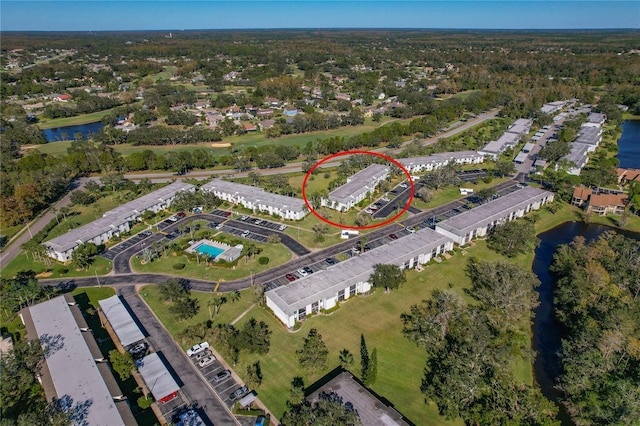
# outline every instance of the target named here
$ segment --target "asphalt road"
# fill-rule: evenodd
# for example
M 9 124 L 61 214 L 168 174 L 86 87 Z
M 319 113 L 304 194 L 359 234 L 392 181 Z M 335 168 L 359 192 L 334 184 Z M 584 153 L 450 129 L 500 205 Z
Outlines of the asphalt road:
M 147 339 L 153 346 L 157 352 L 161 352 L 169 363 L 181 382 L 181 392 L 189 404 L 197 403 L 204 411 L 211 422 L 216 425 L 240 425 L 228 409 L 213 392 L 179 346 L 175 342 L 136 292 L 134 287 L 130 285 L 119 289 L 119 294 L 123 296 L 135 315 L 149 335 Z
M 275 280 L 286 274 L 313 263 L 319 262 L 328 257 L 334 256 L 356 246 L 363 237 L 370 241 L 387 236 L 387 235 L 405 227 L 418 225 L 426 219 L 432 217 L 442 215 L 451 210 L 458 207 L 473 196 L 469 196 L 423 212 L 412 216 L 401 222 L 396 222 L 390 225 L 376 229 L 369 233 L 359 237 L 351 239 L 325 249 L 307 254 L 296 258 L 284 264 L 247 278 L 220 283 L 218 290 L 222 292 L 245 289 L 249 287 L 252 282 L 265 283 Z M 135 284 L 159 284 L 174 276 L 154 274 L 115 273 L 107 276 L 97 277 L 69 278 L 64 280 L 56 279 L 39 280 L 42 285 L 52 285 L 64 287 L 91 287 L 100 285 L 117 287 L 128 286 Z M 200 291 L 211 291 L 216 287 L 216 282 L 196 279 L 185 279 L 190 285 L 192 289 Z M 505 190 L 519 183 L 511 180 L 492 187 L 497 191 Z M 124 262 L 128 265 L 127 250 L 119 255 L 113 263 Z M 121 261 L 118 257 L 123 257 Z
M 70 195 L 71 191 L 82 188 L 92 178 L 82 178 L 72 182 L 69 188 L 69 192 L 51 208 L 28 224 L 26 231 L 9 241 L 8 245 L 0 255 L 0 269 L 11 262 L 19 253 L 22 245 L 28 241 L 36 234 L 40 231 L 51 221 L 55 218 L 57 212 L 61 208 L 70 204 Z

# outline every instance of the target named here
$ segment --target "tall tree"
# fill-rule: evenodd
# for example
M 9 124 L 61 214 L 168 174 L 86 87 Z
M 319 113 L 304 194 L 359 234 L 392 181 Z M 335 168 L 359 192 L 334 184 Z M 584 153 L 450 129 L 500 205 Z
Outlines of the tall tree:
M 131 376 L 131 372 L 136 369 L 136 366 L 132 356 L 129 352 L 120 353 L 119 351 L 114 349 L 114 350 L 109 351 L 109 360 L 111 364 L 112 368 L 119 376 L 122 381 L 126 381 Z
M 321 336 L 314 327 L 312 328 L 305 339 L 303 347 L 296 351 L 299 363 L 303 369 L 311 370 L 312 377 L 314 376 L 316 371 L 321 371 L 326 369 L 328 356 L 329 352 Z
M 531 252 L 537 244 L 538 240 L 536 236 L 533 222 L 523 219 L 518 219 L 497 226 L 490 230 L 487 242 L 488 247 L 495 251 L 508 257 L 514 257 L 518 255 Z
M 369 278 L 369 283 L 374 287 L 384 287 L 388 293 L 392 289 L 396 289 L 406 282 L 406 278 L 405 271 L 399 268 L 399 266 L 390 264 L 376 264 L 374 267 L 374 271 Z

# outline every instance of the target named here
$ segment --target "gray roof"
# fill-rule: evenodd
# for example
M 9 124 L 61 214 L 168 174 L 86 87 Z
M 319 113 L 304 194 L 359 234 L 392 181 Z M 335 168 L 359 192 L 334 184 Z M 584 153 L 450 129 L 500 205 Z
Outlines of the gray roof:
M 578 143 L 571 143 L 571 152 L 562 158 L 568 161 L 575 163 L 577 167 L 582 168 L 587 162 L 588 154 L 590 147 L 589 145 Z
M 142 359 L 140 365 L 138 366 L 138 370 L 154 398 L 157 401 L 179 390 L 179 387 L 163 362 L 157 353 L 151 353 Z
M 110 298 L 99 300 L 100 307 L 105 315 L 123 347 L 131 345 L 144 339 L 144 335 L 118 296 L 115 295 Z
M 428 156 L 405 158 L 396 159 L 399 163 L 406 167 L 417 165 L 438 164 L 444 162 L 446 163 L 452 161 L 469 158 L 482 158 L 485 156 L 475 151 L 460 151 L 458 152 L 452 152 L 438 153 Z
M 350 402 L 358 413 L 362 426 L 409 426 L 408 422 L 404 420 L 403 416 L 398 412 L 386 401 L 380 399 L 357 381 L 353 377 L 350 373 L 345 371 L 341 373 L 329 381 L 325 383 L 306 398 L 310 402 L 314 402 L 318 401 L 320 392 L 324 392 L 329 393 L 334 392 L 342 398 L 344 403 Z
M 523 134 L 528 133 L 531 126 L 534 120 L 521 118 L 514 121 L 514 122 L 507 131 L 507 133 L 512 133 L 520 135 Z
M 201 187 L 201 190 L 208 191 L 218 191 L 232 195 L 236 194 L 253 203 L 257 204 L 258 202 L 283 210 L 287 210 L 297 212 L 305 212 L 306 206 L 303 200 L 298 198 L 281 195 L 268 192 L 261 188 L 256 187 L 223 180 L 216 178 Z
M 140 213 L 158 203 L 172 197 L 177 192 L 194 188 L 193 185 L 180 182 L 175 182 L 120 206 L 105 213 L 102 217 L 98 219 L 50 240 L 44 243 L 47 246 L 58 252 L 64 252 L 71 249 L 104 233 L 108 232 L 127 222 Z
M 409 259 L 428 252 L 435 248 L 452 240 L 428 228 L 419 231 L 388 243 L 345 261 L 332 266 L 323 271 L 315 273 L 287 285 L 266 292 L 266 296 L 277 304 L 283 312 L 292 315 L 295 310 L 302 308 L 316 301 L 336 296 L 337 292 L 350 286 L 362 282 L 367 282 L 373 270 L 374 265 L 380 263 L 401 265 Z
M 513 161 L 521 163 L 527 160 L 528 154 L 525 152 L 521 152 L 520 153 L 519 152 Z
M 600 133 L 601 129 L 596 127 L 586 126 L 583 125 L 579 130 L 577 138 L 575 139 L 573 143 L 579 143 L 591 145 L 598 145 L 600 140 Z
M 479 152 L 485 152 L 489 153 L 498 154 L 502 152 L 509 146 L 515 146 L 517 143 L 520 136 L 518 134 L 512 133 L 507 132 L 502 135 L 496 140 L 490 142 L 483 147 Z
M 477 228 L 486 226 L 496 220 L 502 219 L 510 213 L 524 208 L 528 204 L 535 200 L 544 198 L 553 194 L 538 188 L 528 186 L 467 211 L 439 223 L 436 226 L 460 236 L 464 235 Z
M 536 145 L 533 143 L 526 143 L 522 150 L 525 151 L 531 151 Z
M 64 296 L 60 296 L 30 307 L 29 311 L 36 331 L 43 345 L 49 348 L 45 360 L 58 398 L 67 397 L 71 399 L 70 404 L 81 406 L 87 404 L 82 421 L 75 424 L 104 425 L 124 425 L 123 420 L 87 344 Z
M 351 199 L 356 198 L 358 194 L 366 193 L 373 190 L 374 186 L 374 182 L 389 173 L 389 167 L 379 164 L 373 164 L 356 173 L 349 178 L 346 184 L 343 185 L 330 192 L 328 198 L 331 200 L 344 203 L 344 204 L 348 203 Z
M 595 123 L 599 123 L 605 120 L 606 118 L 605 114 L 592 112 L 588 115 L 587 120 L 588 122 Z

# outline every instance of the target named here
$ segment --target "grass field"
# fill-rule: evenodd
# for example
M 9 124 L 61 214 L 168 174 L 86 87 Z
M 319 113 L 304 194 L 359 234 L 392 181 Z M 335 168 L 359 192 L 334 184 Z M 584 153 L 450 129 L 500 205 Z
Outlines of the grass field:
M 66 117 L 47 120 L 43 118 L 37 125 L 42 129 L 47 129 L 68 126 L 86 124 L 101 121 L 103 117 L 111 113 L 114 109 L 109 109 L 107 110 L 100 111 L 92 113 L 80 115 L 72 117 Z M 37 149 L 41 149 L 39 145 Z
M 243 353 L 235 369 L 242 377 L 247 365 L 259 360 L 263 371 L 263 384 L 257 390 L 261 400 L 279 417 L 286 408 L 285 404 L 292 380 L 296 376 L 303 377 L 307 387 L 327 371 L 312 376 L 298 367 L 295 350 L 300 347 L 310 328 L 316 328 L 322 336 L 330 352 L 327 372 L 337 366 L 339 350 L 345 348 L 352 352 L 356 361 L 351 370 L 359 377 L 359 356 L 360 334 L 364 335 L 370 352 L 375 347 L 378 351 L 378 378 L 372 390 L 392 402 L 397 409 L 416 424 L 429 425 L 463 424 L 459 421 L 449 422 L 439 416 L 434 404 L 424 404 L 424 398 L 419 391 L 425 360 L 424 351 L 402 336 L 402 324 L 400 314 L 409 310 L 412 305 L 429 297 L 434 289 L 452 288 L 468 300 L 461 290 L 470 284 L 463 270 L 470 255 L 489 260 L 501 259 L 501 256 L 487 249 L 485 242 L 479 241 L 475 247 L 468 248 L 466 256 L 459 253 L 440 264 L 429 264 L 423 272 L 407 271 L 408 282 L 398 290 L 387 294 L 382 291 L 377 291 L 366 297 L 356 297 L 343 303 L 341 307 L 329 315 L 316 316 L 303 322 L 298 332 L 290 332 L 265 308 L 256 306 L 239 322 L 239 326 L 251 317 L 265 321 L 272 331 L 271 340 L 271 349 L 268 355 L 260 357 Z M 152 308 L 173 333 L 177 333 L 187 325 L 208 319 L 208 312 L 200 312 L 197 318 L 178 326 L 167 309 L 157 297 L 157 290 L 146 286 L 143 295 Z M 514 364 L 514 371 L 520 379 L 528 383 L 532 381 L 530 364 L 525 359 Z M 222 307 L 220 322 L 226 321 L 243 309 L 228 303 Z M 530 268 L 533 254 L 518 257 L 515 261 Z M 203 308 L 211 294 L 194 292 Z M 250 305 L 243 294 L 241 301 L 242 307 Z M 223 313 L 226 308 L 231 308 L 232 312 Z
M 96 275 L 100 276 L 108 274 L 112 269 L 112 263 L 106 259 L 96 256 L 92 265 L 85 270 L 78 270 L 72 265 L 65 265 L 57 261 L 51 260 L 51 267 L 47 266 L 45 263 L 33 261 L 30 256 L 27 256 L 24 252 L 20 252 L 11 262 L 3 267 L 0 273 L 0 278 L 13 278 L 18 272 L 31 270 L 35 272 L 39 278 L 81 277 L 92 276 Z

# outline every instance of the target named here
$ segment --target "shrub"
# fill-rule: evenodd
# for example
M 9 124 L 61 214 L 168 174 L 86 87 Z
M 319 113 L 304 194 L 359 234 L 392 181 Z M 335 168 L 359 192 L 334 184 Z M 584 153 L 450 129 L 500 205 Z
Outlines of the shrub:
M 264 256 L 259 258 L 258 259 L 258 263 L 261 265 L 267 265 L 269 262 L 269 258 Z
M 138 406 L 142 409 L 146 409 L 148 408 L 152 405 L 153 401 L 154 400 L 150 397 L 140 396 L 137 401 Z
M 60 274 L 63 275 L 68 273 L 69 271 L 69 269 L 65 267 L 66 268 L 61 268 L 59 271 Z
M 183 263 L 177 263 L 173 265 L 173 269 L 177 270 L 181 270 L 184 269 L 186 265 Z

